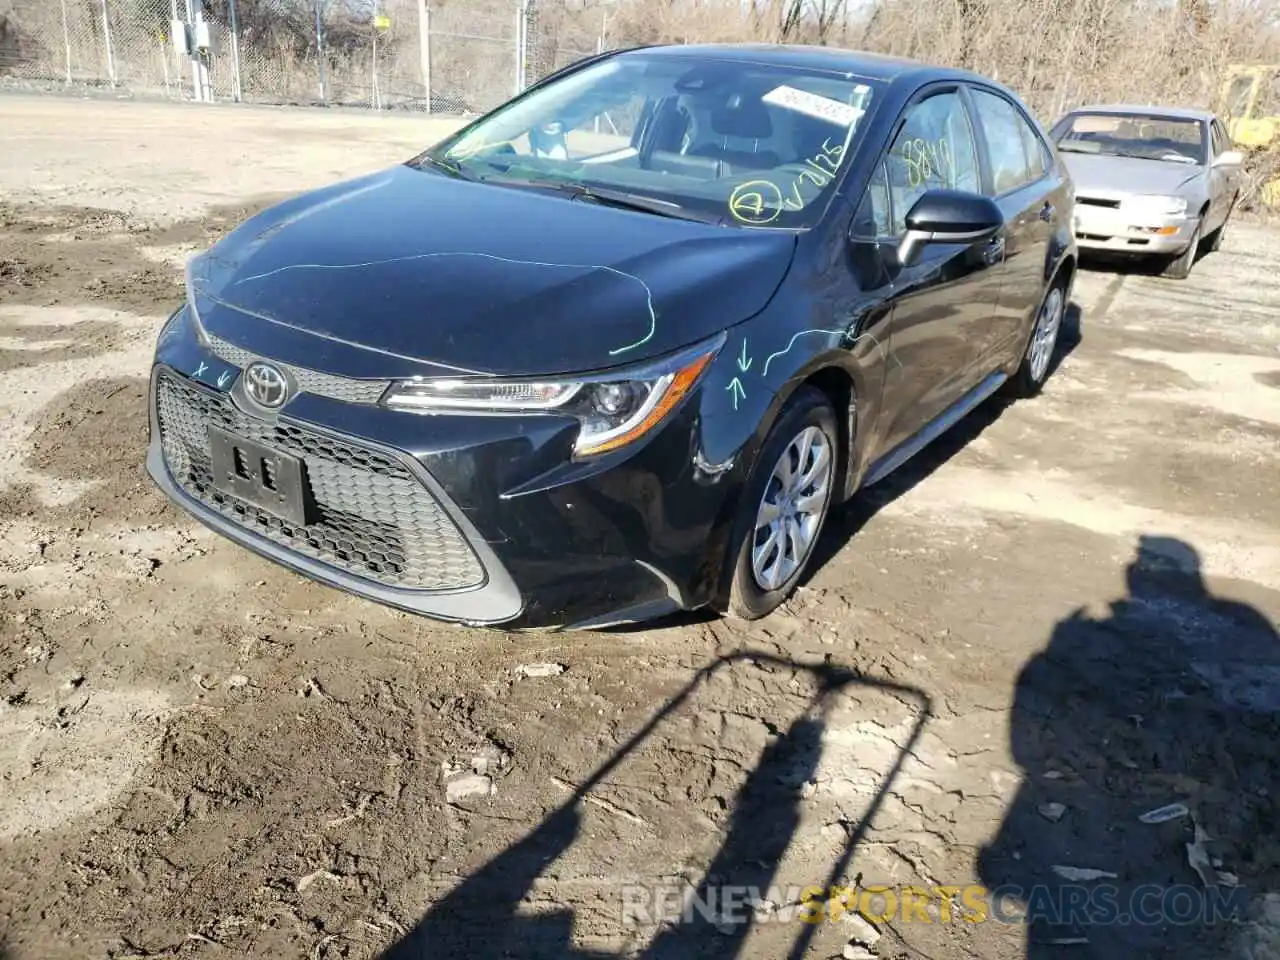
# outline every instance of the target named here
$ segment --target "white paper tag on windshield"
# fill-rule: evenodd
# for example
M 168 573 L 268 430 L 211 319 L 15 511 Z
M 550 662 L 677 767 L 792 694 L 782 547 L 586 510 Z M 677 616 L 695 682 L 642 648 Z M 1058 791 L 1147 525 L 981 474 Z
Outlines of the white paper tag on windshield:
M 762 97 L 762 101 L 792 110 L 845 127 L 851 126 L 863 116 L 864 111 L 845 103 L 785 85 L 781 85 Z

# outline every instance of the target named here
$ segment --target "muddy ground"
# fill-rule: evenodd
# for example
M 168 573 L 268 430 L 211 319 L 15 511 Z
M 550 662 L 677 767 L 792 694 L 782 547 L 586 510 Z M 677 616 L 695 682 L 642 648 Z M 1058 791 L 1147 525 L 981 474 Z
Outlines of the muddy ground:
M 844 918 L 808 925 L 788 913 L 788 889 L 821 884 L 1063 887 L 1058 865 L 1107 871 L 1088 890 L 1203 890 L 1187 852 L 1200 826 L 1211 871 L 1239 884 L 1256 911 L 1279 885 L 1280 697 L 1280 235 L 1240 223 L 1185 283 L 1095 266 L 1077 283 L 1074 333 L 1042 398 L 1009 406 L 991 402 L 901 474 L 865 494 L 830 523 L 819 568 L 787 608 L 752 626 L 691 616 L 629 631 L 521 635 L 436 625 L 306 582 L 214 536 L 166 503 L 144 476 L 145 381 L 155 331 L 182 294 L 180 263 L 248 212 L 284 194 L 397 162 L 444 132 L 438 124 L 351 114 L 2 97 L 0 105 L 0 953 L 6 960 L 146 957 L 215 958 L 837 956 L 860 936 L 882 957 L 1228 957 L 1265 934 L 1249 924 L 970 922 L 961 906 L 898 910 L 871 934 Z M 755 885 L 764 899 L 752 924 L 660 923 L 631 885 L 719 884 Z M 489 775 L 493 793 L 447 802 L 442 771 L 459 767 Z M 1138 815 L 1176 801 L 1189 815 L 1150 825 Z M 561 664 L 554 676 L 524 676 L 518 666 Z

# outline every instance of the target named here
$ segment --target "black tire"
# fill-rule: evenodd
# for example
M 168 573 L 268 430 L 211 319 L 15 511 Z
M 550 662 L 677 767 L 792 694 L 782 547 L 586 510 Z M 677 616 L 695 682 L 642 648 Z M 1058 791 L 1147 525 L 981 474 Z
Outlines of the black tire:
M 1199 253 L 1202 237 L 1202 221 L 1197 221 L 1190 243 L 1184 252 L 1171 259 L 1162 271 L 1162 276 L 1172 279 L 1187 279 L 1191 273 Z
M 1053 368 L 1053 359 L 1062 330 L 1065 325 L 1069 307 L 1067 284 L 1059 274 L 1048 287 L 1036 314 L 1017 370 L 1008 382 L 1007 393 L 1016 398 L 1030 398 L 1039 394 Z M 1058 300 L 1058 314 L 1047 348 L 1049 353 L 1047 361 L 1041 367 L 1033 361 L 1033 351 L 1037 344 L 1037 332 L 1056 293 Z
M 1209 252 L 1217 252 L 1221 249 L 1225 232 L 1238 197 L 1232 199 L 1228 212 L 1222 223 L 1210 236 L 1208 248 Z
M 842 475 L 840 465 L 842 456 L 835 412 L 827 396 L 814 387 L 802 386 L 789 399 L 762 446 L 742 494 L 730 558 L 732 565 L 728 595 L 723 605 L 724 612 L 733 618 L 755 620 L 768 615 L 787 599 L 807 569 L 829 513 L 836 486 Z M 831 459 L 827 482 L 827 495 L 803 561 L 774 589 L 767 589 L 757 581 L 753 567 L 753 550 L 757 541 L 756 525 L 766 492 L 770 489 L 775 467 L 780 463 L 784 451 L 810 427 L 817 428 L 825 437 Z

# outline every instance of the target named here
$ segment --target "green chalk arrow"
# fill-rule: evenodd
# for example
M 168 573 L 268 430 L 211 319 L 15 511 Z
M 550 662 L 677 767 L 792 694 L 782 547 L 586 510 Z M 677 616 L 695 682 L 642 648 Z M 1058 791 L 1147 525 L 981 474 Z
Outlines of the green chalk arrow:
M 730 391 L 732 396 L 734 409 L 738 409 L 740 400 L 745 399 L 745 390 L 741 382 L 738 377 L 734 377 L 727 386 L 726 390 Z

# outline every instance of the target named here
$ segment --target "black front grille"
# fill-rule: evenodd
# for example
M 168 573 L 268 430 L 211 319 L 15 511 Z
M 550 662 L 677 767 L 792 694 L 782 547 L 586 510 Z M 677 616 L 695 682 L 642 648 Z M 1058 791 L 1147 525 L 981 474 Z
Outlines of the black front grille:
M 163 372 L 157 378 L 155 402 L 162 448 L 168 469 L 179 486 L 200 503 L 245 528 L 297 552 L 363 578 L 389 586 L 429 590 L 462 589 L 479 585 L 483 579 L 482 567 L 466 539 L 429 490 L 395 457 L 291 424 L 266 422 L 247 416 L 225 397 Z M 302 459 L 312 509 L 304 526 L 286 521 L 215 487 L 208 430 L 211 426 Z
M 1120 201 L 1115 199 L 1101 198 L 1086 196 L 1076 196 L 1076 203 L 1081 205 L 1094 206 L 1112 209 L 1118 209 L 1120 206 Z

